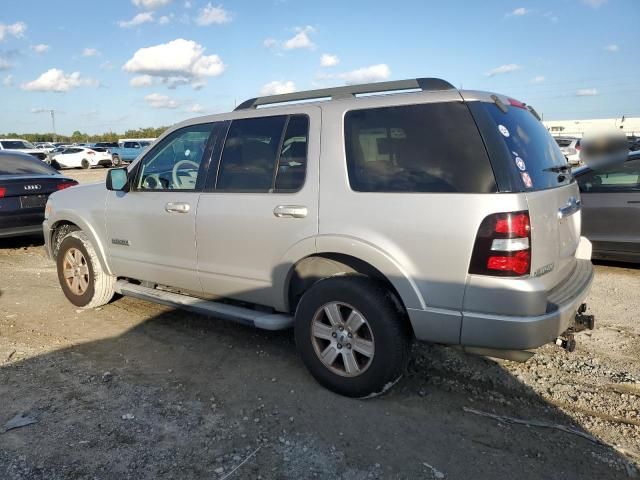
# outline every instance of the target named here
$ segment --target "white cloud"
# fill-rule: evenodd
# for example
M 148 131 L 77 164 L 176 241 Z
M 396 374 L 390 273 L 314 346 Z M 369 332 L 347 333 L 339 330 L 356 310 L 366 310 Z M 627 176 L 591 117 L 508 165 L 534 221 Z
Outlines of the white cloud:
M 158 24 L 161 25 L 166 25 L 170 23 L 173 17 L 173 14 L 169 14 L 171 15 L 165 15 L 161 16 L 158 20 Z
M 605 51 L 606 50 L 610 52 L 618 52 L 619 50 L 619 46 L 616 44 L 610 44 L 605 47 Z
M 543 76 L 536 76 L 530 81 L 533 83 L 541 83 L 545 81 L 547 79 Z
M 553 23 L 558 23 L 559 19 L 559 17 L 552 12 L 546 12 L 543 16 Z
M 24 22 L 20 21 L 11 24 L 4 24 L 0 23 L 0 41 L 2 41 L 9 35 L 14 37 L 19 38 L 23 37 L 26 30 L 27 26 Z
M 501 74 L 510 73 L 520 69 L 522 67 L 516 64 L 506 64 L 495 68 L 487 72 L 486 75 L 490 77 Z
M 14 82 L 14 76 L 12 75 L 7 75 L 3 80 L 2 82 L 3 86 L 9 87 L 13 86 Z
M 121 28 L 130 28 L 141 25 L 146 23 L 150 23 L 154 22 L 154 12 L 143 12 L 134 16 L 131 20 L 127 20 L 119 21 L 118 24 Z
M 198 89 L 205 85 L 207 77 L 213 77 L 221 75 L 225 69 L 225 65 L 217 54 L 205 55 L 205 48 L 196 42 L 183 39 L 177 39 L 167 43 L 139 49 L 129 61 L 123 66 L 123 70 L 127 72 L 142 75 L 148 75 L 159 78 L 171 88 L 186 84 L 191 84 L 193 88 Z
M 197 103 L 196 103 L 189 106 L 185 109 L 186 112 L 191 113 L 201 113 L 205 110 L 203 106 Z
M 330 54 L 322 54 L 320 59 L 320 63 L 321 67 L 330 67 L 334 66 L 338 64 L 340 60 L 339 60 L 338 56 Z
M 296 87 L 293 81 L 272 81 L 262 86 L 259 93 L 262 96 L 274 95 L 290 93 L 296 91 Z
M 35 53 L 40 54 L 47 52 L 50 48 L 50 46 L 46 44 L 39 44 L 35 45 L 31 45 L 31 47 L 30 47 Z
M 67 75 L 61 69 L 52 68 L 47 71 L 34 80 L 21 85 L 21 89 L 29 91 L 56 92 L 66 92 L 74 88 L 82 86 L 99 86 L 99 82 L 93 79 L 87 78 L 82 78 L 80 72 L 74 72 Z
M 515 9 L 511 12 L 505 15 L 508 16 L 523 16 L 528 14 L 532 11 L 528 9 L 523 7 L 520 7 Z
M 133 87 L 139 88 L 140 87 L 148 87 L 152 85 L 153 83 L 153 79 L 154 78 L 149 75 L 142 75 L 138 76 L 132 77 L 129 83 Z
M 198 25 L 203 26 L 208 26 L 214 24 L 222 24 L 231 22 L 232 18 L 231 14 L 224 9 L 222 5 L 215 7 L 209 2 L 205 7 L 200 10 L 198 16 L 195 20 Z
M 385 64 L 378 64 L 339 74 L 337 77 L 343 80 L 347 84 L 354 84 L 376 82 L 382 81 L 388 79 L 391 73 L 389 67 Z
M 108 60 L 103 62 L 99 65 L 99 68 L 102 70 L 111 70 L 115 68 L 112 62 Z
M 596 88 L 586 88 L 584 89 L 580 89 L 576 91 L 575 95 L 578 96 L 594 96 L 598 95 L 598 92 Z
M 297 33 L 291 38 L 283 42 L 282 47 L 286 50 L 297 49 L 304 48 L 311 49 L 315 48 L 315 44 L 311 40 L 308 35 L 315 33 L 315 28 L 308 25 L 304 27 L 297 27 L 295 30 Z
M 5 59 L 4 59 L 0 57 L 0 71 L 5 70 L 12 68 L 12 64 Z
M 596 9 L 605 4 L 609 0 L 582 0 L 584 4 Z
M 156 93 L 152 93 L 144 97 L 144 98 L 148 105 L 154 108 L 163 109 L 161 108 L 169 109 L 173 109 L 177 108 L 181 105 L 178 101 L 174 100 L 167 96 Z
M 133 5 L 139 8 L 146 10 L 153 10 L 164 6 L 169 4 L 172 0 L 132 0 Z
M 263 41 L 263 45 L 267 48 L 272 48 L 277 46 L 278 45 L 278 41 L 276 39 L 272 38 L 267 38 Z
M 84 48 L 81 54 L 81 56 L 86 57 L 93 57 L 98 56 L 101 54 L 100 53 L 97 49 L 93 48 Z

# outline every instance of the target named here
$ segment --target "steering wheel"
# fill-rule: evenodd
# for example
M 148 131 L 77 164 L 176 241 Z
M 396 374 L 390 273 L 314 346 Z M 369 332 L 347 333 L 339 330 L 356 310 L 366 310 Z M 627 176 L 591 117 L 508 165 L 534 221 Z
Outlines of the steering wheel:
M 172 170 L 172 175 L 173 185 L 178 188 L 180 188 L 183 186 L 183 182 L 179 176 L 178 177 L 178 172 L 183 165 L 189 164 L 194 167 L 196 171 L 199 169 L 200 165 L 194 161 L 188 160 L 181 160 L 175 164 Z

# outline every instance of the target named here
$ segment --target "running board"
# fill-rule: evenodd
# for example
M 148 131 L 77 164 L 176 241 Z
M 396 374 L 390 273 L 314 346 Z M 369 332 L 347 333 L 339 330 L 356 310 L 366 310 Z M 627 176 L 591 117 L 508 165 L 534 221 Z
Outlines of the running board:
M 256 310 L 201 299 L 186 295 L 146 287 L 123 280 L 118 280 L 115 286 L 115 291 L 120 294 L 151 302 L 189 311 L 203 315 L 228 320 L 266 330 L 282 330 L 293 326 L 294 318 L 288 315 L 261 312 Z

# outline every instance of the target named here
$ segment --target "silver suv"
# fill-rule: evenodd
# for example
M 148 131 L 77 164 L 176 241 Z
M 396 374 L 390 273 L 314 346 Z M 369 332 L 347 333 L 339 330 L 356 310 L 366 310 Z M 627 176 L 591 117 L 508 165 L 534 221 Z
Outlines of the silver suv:
M 440 79 L 418 79 L 302 92 L 247 100 L 231 113 L 195 118 L 172 127 L 128 168 L 110 170 L 105 184 L 82 185 L 51 195 L 43 229 L 49 253 L 56 263 L 63 294 L 77 307 L 91 308 L 106 304 L 117 293 L 273 330 L 295 327 L 295 340 L 306 367 L 321 384 L 340 394 L 361 397 L 384 391 L 399 378 L 408 361 L 412 339 L 466 347 L 471 352 L 505 358 L 527 359 L 529 350 L 555 340 L 574 325 L 593 278 L 589 242 L 580 238 L 580 193 L 553 138 L 526 105 L 502 95 L 460 90 Z

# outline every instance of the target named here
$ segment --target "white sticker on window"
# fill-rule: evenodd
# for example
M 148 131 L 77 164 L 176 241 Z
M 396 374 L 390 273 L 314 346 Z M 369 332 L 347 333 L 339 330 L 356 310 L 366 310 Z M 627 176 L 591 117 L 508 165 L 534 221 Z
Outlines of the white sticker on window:
M 519 156 L 515 158 L 515 162 L 520 171 L 525 171 L 526 169 L 526 164 L 524 160 L 520 157 Z
M 499 126 L 498 124 L 498 128 L 501 134 L 505 137 L 509 137 L 510 135 L 509 131 L 505 126 L 500 124 Z

